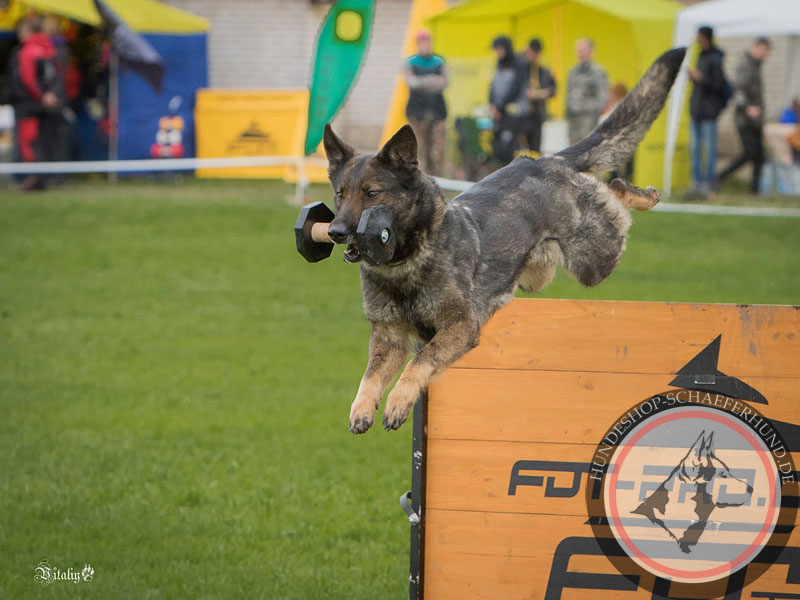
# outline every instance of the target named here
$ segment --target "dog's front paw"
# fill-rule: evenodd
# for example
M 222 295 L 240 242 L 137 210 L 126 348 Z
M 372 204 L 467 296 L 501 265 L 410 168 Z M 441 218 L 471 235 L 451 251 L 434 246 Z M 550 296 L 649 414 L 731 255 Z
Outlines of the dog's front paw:
M 354 434 L 359 434 L 367 432 L 372 425 L 374 421 L 374 416 L 363 416 L 359 417 L 351 417 L 350 422 L 349 431 Z
M 377 409 L 377 402 L 364 401 L 357 397 L 351 407 L 349 422 L 349 429 L 351 433 L 356 434 L 365 433 L 372 425 L 374 421 L 374 416 Z
M 383 423 L 384 428 L 388 431 L 398 429 L 407 419 L 420 394 L 420 390 L 415 386 L 398 383 L 389 395 L 386 404 L 384 412 Z

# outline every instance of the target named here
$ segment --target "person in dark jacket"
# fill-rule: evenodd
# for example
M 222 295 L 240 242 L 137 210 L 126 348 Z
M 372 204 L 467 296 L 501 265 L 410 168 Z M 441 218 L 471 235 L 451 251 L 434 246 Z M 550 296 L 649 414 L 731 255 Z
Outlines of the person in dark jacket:
M 405 77 L 409 90 L 409 98 L 406 110 L 406 116 L 418 139 L 420 166 L 424 172 L 441 176 L 444 159 L 445 141 L 445 121 L 447 114 L 443 91 L 448 83 L 448 73 L 444 59 L 440 56 L 432 53 L 432 37 L 430 31 L 422 30 L 417 35 L 416 41 L 418 53 L 407 59 L 405 69 Z
M 758 38 L 748 51 L 744 53 L 736 69 L 735 78 L 735 106 L 734 119 L 742 145 L 742 154 L 720 173 L 718 179 L 720 183 L 732 173 L 748 163 L 752 163 L 751 193 L 758 194 L 761 171 L 764 163 L 763 132 L 764 92 L 761 68 L 763 61 L 770 55 L 771 43 L 768 38 Z
M 59 100 L 56 93 L 57 85 L 57 77 L 55 63 L 55 50 L 49 37 L 43 33 L 39 19 L 27 19 L 20 22 L 17 33 L 20 45 L 14 52 L 10 60 L 9 99 L 15 111 L 18 156 L 24 162 L 52 160 L 54 144 L 57 140 L 58 131 L 53 126 L 57 121 L 51 117 L 59 107 Z M 20 185 L 21 190 L 26 191 L 44 188 L 44 177 L 30 174 Z
M 543 123 L 547 118 L 546 102 L 556 94 L 556 84 L 551 72 L 541 62 L 542 42 L 537 38 L 532 38 L 529 44 L 520 60 L 525 96 L 528 106 L 523 116 L 522 130 L 528 145 L 528 149 L 537 153 L 541 152 L 541 140 Z
M 523 73 L 518 60 L 514 54 L 511 39 L 502 35 L 495 38 L 492 43 L 492 47 L 495 51 L 497 56 L 497 65 L 496 72 L 491 83 L 489 95 L 489 110 L 494 123 L 494 130 L 493 151 L 496 160 L 504 165 L 511 161 L 517 148 L 517 138 L 522 127 L 522 113 L 523 107 L 520 106 L 520 95 L 523 91 Z
M 700 49 L 696 67 L 688 69 L 688 75 L 694 83 L 690 99 L 692 172 L 694 190 L 702 194 L 708 193 L 714 179 L 717 155 L 717 120 L 726 102 L 726 82 L 723 70 L 723 52 L 714 44 L 712 28 L 706 26 L 699 28 L 696 39 Z M 702 165 L 703 152 L 706 158 L 705 169 Z

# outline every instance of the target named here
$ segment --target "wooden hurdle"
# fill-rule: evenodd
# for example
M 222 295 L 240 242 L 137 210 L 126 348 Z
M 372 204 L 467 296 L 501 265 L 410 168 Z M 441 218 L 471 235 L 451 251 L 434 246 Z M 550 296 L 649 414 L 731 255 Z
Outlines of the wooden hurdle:
M 605 433 L 620 415 L 644 398 L 683 387 L 732 397 L 731 388 L 747 400 L 779 428 L 797 466 L 800 462 L 800 307 L 517 299 L 496 314 L 483 330 L 480 345 L 451 367 L 428 391 L 414 410 L 412 505 L 421 522 L 412 524 L 410 598 L 431 600 L 464 599 L 650 598 L 680 593 L 680 585 L 630 572 L 626 578 L 605 554 L 592 532 L 585 497 L 594 452 Z M 723 581 L 720 598 L 800 598 L 800 531 L 783 522 L 784 535 L 771 538 L 782 547 L 763 553 L 737 573 L 739 584 Z M 682 368 L 705 349 L 707 363 L 718 350 L 718 365 L 708 364 L 697 373 Z M 797 508 L 798 485 L 785 485 L 783 493 Z

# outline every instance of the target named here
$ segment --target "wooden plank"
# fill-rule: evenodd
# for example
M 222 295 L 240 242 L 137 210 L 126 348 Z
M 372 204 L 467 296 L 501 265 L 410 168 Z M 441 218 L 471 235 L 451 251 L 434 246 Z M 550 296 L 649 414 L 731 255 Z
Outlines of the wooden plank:
M 627 581 L 619 577 L 619 572 L 607 557 L 597 552 L 591 529 L 581 517 L 507 514 L 429 509 L 426 516 L 429 532 L 426 545 L 425 578 L 425 597 L 437 600 L 460 599 L 528 599 L 544 598 L 548 585 L 561 590 L 561 598 L 624 599 L 653 597 L 644 589 L 630 590 L 586 589 L 562 587 L 576 582 L 575 574 L 586 574 L 584 582 L 588 585 L 607 584 L 611 587 L 624 587 Z M 786 593 L 800 593 L 800 584 L 787 584 L 787 565 L 768 566 L 752 563 L 747 568 L 750 576 L 762 573 L 753 589 Z M 800 533 L 796 529 L 789 542 L 794 548 L 800 544 Z M 554 561 L 553 557 L 558 547 L 563 561 Z M 637 573 L 635 567 L 629 563 L 625 573 Z M 653 583 L 645 578 L 642 583 L 646 585 Z
M 650 396 L 670 389 L 671 375 L 661 375 L 547 371 L 514 371 L 491 369 L 449 369 L 430 389 L 428 412 L 428 437 L 433 438 L 496 440 L 584 444 L 597 445 L 608 429 L 622 413 Z M 746 382 L 767 397 L 769 405 L 753 404 L 766 418 L 800 424 L 800 378 L 751 377 Z
M 485 441 L 477 442 L 428 438 L 426 505 L 428 509 L 471 510 L 517 513 L 539 513 L 580 516 L 586 516 L 586 506 L 583 493 L 588 475 L 584 472 L 579 478 L 557 463 L 570 462 L 579 468 L 591 462 L 595 448 L 586 445 L 523 443 Z M 518 460 L 548 461 L 563 470 L 524 471 L 526 475 L 540 475 L 544 477 L 541 486 L 522 485 L 514 487 L 514 495 L 509 495 L 509 485 L 513 467 Z M 554 478 L 550 487 L 574 489 L 573 495 L 565 497 L 552 495 L 565 492 L 552 492 L 546 497 L 548 477 Z
M 723 372 L 737 376 L 800 376 L 800 307 L 560 300 L 516 299 L 498 312 L 483 329 L 480 345 L 455 364 L 455 368 L 474 368 L 587 371 L 673 374 L 721 333 L 722 339 L 719 367 Z
M 429 438 L 427 451 L 426 508 L 431 509 L 466 510 L 496 512 L 586 516 L 585 492 L 589 474 L 584 470 L 578 477 L 581 468 L 591 462 L 595 447 L 590 445 L 457 440 Z M 515 477 L 513 491 L 511 485 L 515 464 L 520 460 L 539 463 L 537 467 L 517 471 L 517 475 L 542 478 L 536 481 Z M 796 485 L 784 487 L 784 493 L 800 494 Z M 792 453 L 795 464 L 800 464 L 800 453 Z

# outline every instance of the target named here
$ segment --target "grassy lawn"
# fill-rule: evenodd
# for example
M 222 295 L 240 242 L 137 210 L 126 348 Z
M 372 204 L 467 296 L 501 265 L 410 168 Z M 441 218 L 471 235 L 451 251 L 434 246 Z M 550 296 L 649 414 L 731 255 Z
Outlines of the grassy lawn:
M 357 269 L 342 262 L 339 248 L 332 259 L 312 266 L 296 254 L 291 231 L 298 209 L 287 204 L 292 187 L 266 182 L 187 181 L 181 183 L 76 184 L 39 195 L 0 191 L 0 598 L 399 598 L 407 594 L 408 526 L 396 498 L 410 487 L 410 425 L 390 434 L 378 427 L 358 438 L 347 433 L 348 408 L 366 362 L 368 328 L 361 311 Z M 800 219 L 720 217 L 638 213 L 620 269 L 598 288 L 584 290 L 561 274 L 546 294 L 553 297 L 754 303 L 800 303 Z M 91 584 L 52 583 L 45 591 L 32 577 L 41 557 L 63 569 L 92 564 L 96 576 Z M 312 188 L 314 199 L 330 199 L 328 187 Z

